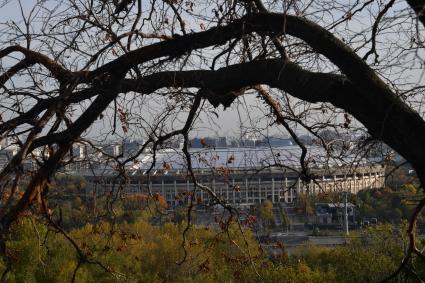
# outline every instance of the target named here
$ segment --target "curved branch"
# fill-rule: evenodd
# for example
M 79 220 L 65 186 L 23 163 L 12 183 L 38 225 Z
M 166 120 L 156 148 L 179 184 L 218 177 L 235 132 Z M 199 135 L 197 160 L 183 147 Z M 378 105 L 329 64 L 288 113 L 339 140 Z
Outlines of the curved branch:
M 372 92 L 366 92 L 344 76 L 332 74 L 310 72 L 302 69 L 295 64 L 276 59 L 277 60 L 267 60 L 238 64 L 216 70 L 200 70 L 176 72 L 172 71 L 156 73 L 137 80 L 121 80 L 121 92 L 135 91 L 141 93 L 151 93 L 161 88 L 168 87 L 202 88 L 210 91 L 203 91 L 204 98 L 209 100 L 215 107 L 221 104 L 228 107 L 244 87 L 262 84 L 281 89 L 300 99 L 310 102 L 328 102 L 347 111 L 367 127 L 370 133 L 375 137 L 384 141 L 407 159 L 414 166 L 418 173 L 425 172 L 424 162 L 425 158 L 425 136 L 415 134 L 419 131 L 425 131 L 425 123 L 418 114 L 393 95 L 389 97 Z M 37 147 L 50 143 L 66 141 L 73 129 L 68 130 L 35 140 L 32 146 Z
M 25 48 L 21 46 L 11 46 L 4 49 L 0 50 L 0 59 L 5 57 L 14 52 L 18 52 L 22 53 L 25 57 L 24 61 L 20 61 L 25 63 L 25 67 L 38 63 L 42 65 L 49 70 L 56 79 L 61 82 L 65 82 L 72 78 L 73 74 L 72 72 L 67 70 L 55 61 L 47 56 L 41 53 Z M 0 81 L 0 85 L 4 84 L 10 77 L 10 76 L 4 81 Z
M 62 105 L 66 106 L 72 103 L 77 103 L 82 101 L 93 97 L 98 94 L 98 93 L 96 88 L 90 88 L 75 92 L 69 97 L 68 97 L 62 101 L 60 97 L 55 98 L 51 98 L 41 99 L 32 107 L 26 112 L 16 117 L 6 121 L 0 124 L 0 135 L 17 127 L 21 125 L 26 124 L 34 125 L 36 119 L 43 111 L 47 109 L 52 105 L 59 103 L 61 101 Z

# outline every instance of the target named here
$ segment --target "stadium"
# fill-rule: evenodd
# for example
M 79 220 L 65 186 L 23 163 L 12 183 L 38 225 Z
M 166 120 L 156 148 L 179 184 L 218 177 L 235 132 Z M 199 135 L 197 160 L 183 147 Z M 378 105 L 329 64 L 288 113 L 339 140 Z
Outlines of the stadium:
M 356 193 L 361 190 L 372 188 L 379 188 L 385 186 L 385 167 L 375 162 L 363 158 L 361 162 L 352 160 L 342 163 L 336 159 L 331 159 L 320 147 L 310 146 L 306 158 L 308 162 L 308 179 L 301 174 L 300 158 L 302 153 L 300 148 L 295 145 L 275 148 L 224 148 L 220 149 L 210 148 L 190 150 L 192 168 L 198 183 L 209 187 L 216 196 L 226 203 L 242 207 L 260 203 L 266 200 L 276 203 L 293 203 L 300 193 L 316 194 L 322 192 L 347 192 Z M 131 195 L 138 194 L 163 196 L 171 208 L 189 201 L 189 196 L 199 204 L 210 205 L 216 203 L 210 193 L 202 189 L 194 189 L 194 185 L 188 175 L 187 163 L 183 153 L 176 149 L 156 151 L 156 154 L 144 153 L 129 166 L 125 168 L 125 175 L 119 174 L 117 170 L 108 166 L 103 166 L 93 169 L 79 170 L 79 175 L 83 175 L 87 182 L 86 193 L 99 195 L 110 194 L 122 194 Z

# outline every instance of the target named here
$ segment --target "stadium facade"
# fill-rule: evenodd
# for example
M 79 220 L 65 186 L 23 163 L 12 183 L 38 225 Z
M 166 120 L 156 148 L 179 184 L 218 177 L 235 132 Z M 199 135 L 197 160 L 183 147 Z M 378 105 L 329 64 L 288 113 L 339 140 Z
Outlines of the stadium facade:
M 300 161 L 301 151 L 298 146 L 286 146 L 277 148 L 228 148 L 218 149 L 210 148 L 190 150 L 192 167 L 198 182 L 208 187 L 221 199 L 227 203 L 238 206 L 248 206 L 269 200 L 275 203 L 291 203 L 296 201 L 297 196 L 301 193 L 316 194 L 322 192 L 340 192 L 345 191 L 353 193 L 366 189 L 383 187 L 385 183 L 385 168 L 381 165 L 364 159 L 360 161 L 353 158 L 344 158 L 346 163 L 342 163 L 337 159 L 332 159 L 321 149 L 313 146 L 308 148 L 308 154 L 305 159 L 308 163 L 309 176 L 314 178 L 306 178 L 301 175 Z M 210 193 L 200 189 L 194 190 L 194 186 L 188 175 L 186 159 L 180 150 L 161 150 L 154 155 L 150 153 L 143 153 L 138 159 L 125 169 L 125 176 L 119 175 L 115 169 L 106 166 L 83 170 L 79 170 L 79 175 L 83 175 L 87 181 L 87 194 L 106 195 L 104 194 L 145 195 L 160 195 L 164 197 L 170 207 L 185 203 L 191 198 L 198 204 L 210 205 L 215 203 Z

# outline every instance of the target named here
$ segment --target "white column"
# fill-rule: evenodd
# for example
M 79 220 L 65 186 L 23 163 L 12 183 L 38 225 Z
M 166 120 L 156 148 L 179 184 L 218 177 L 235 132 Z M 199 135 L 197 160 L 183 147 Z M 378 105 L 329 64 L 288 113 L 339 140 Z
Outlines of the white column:
M 336 175 L 334 175 L 334 180 L 333 189 L 334 193 L 337 189 L 337 180 Z
M 285 178 L 285 191 L 284 196 L 286 204 L 287 203 L 289 202 L 289 198 L 288 185 L 288 180 L 286 176 Z
M 348 188 L 347 183 L 348 179 L 347 181 L 347 176 L 348 175 L 344 174 L 344 186 L 343 191 L 347 191 Z
M 290 191 L 290 198 L 292 204 L 293 201 L 293 188 L 291 188 Z
M 249 190 L 248 185 L 248 180 L 249 179 L 245 178 L 245 189 L 248 193 L 248 188 Z
M 261 197 L 261 190 L 257 185 L 256 189 L 258 196 L 258 200 L 260 204 L 262 200 Z
M 177 189 L 176 180 L 174 180 L 174 196 L 177 196 Z M 174 199 L 171 201 L 175 201 L 175 197 Z
M 357 194 L 357 182 L 356 181 L 357 177 L 355 172 L 353 176 L 354 180 L 354 193 Z

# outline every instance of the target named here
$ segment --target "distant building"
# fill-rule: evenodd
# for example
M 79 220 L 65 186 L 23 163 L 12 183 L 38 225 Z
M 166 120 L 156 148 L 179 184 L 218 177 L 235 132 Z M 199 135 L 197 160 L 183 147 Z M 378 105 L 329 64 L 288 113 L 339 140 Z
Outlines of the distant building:
M 301 135 L 297 138 L 305 145 L 308 145 L 309 146 L 313 144 L 313 138 L 311 136 L 307 135 Z
M 380 165 L 369 164 L 365 159 L 364 164 L 353 166 L 343 166 L 337 162 L 311 168 L 311 172 L 316 178 L 316 182 L 308 182 L 302 181 L 300 175 L 296 170 L 299 166 L 300 148 L 295 146 L 289 146 L 271 150 L 266 148 L 191 149 L 191 163 L 199 183 L 209 187 L 214 194 L 227 203 L 242 206 L 247 206 L 269 200 L 275 203 L 290 203 L 295 201 L 299 193 L 309 193 L 314 194 L 325 191 L 347 191 L 353 193 L 369 188 L 379 188 L 385 185 L 385 168 Z M 153 158 L 152 154 L 145 153 L 128 169 L 127 179 L 117 179 L 114 169 L 102 168 L 79 173 L 85 176 L 88 182 L 87 193 L 105 194 L 114 193 L 137 194 L 161 194 L 170 206 L 174 206 L 188 202 L 188 196 L 193 195 L 194 185 L 188 177 L 184 156 L 179 150 L 164 150 L 156 153 L 155 158 L 156 163 L 148 175 Z M 198 204 L 214 204 L 213 199 L 207 191 L 197 188 L 193 200 Z M 312 147 L 308 151 L 320 161 L 320 149 Z M 120 186 L 123 190 L 119 191 Z
M 81 159 L 85 159 L 87 156 L 87 145 L 83 143 L 74 143 L 72 147 L 72 153 L 74 158 Z
M 291 139 L 284 137 L 265 137 L 261 142 L 260 146 L 263 146 L 268 147 L 266 146 L 273 147 L 281 147 L 290 146 L 294 145 Z
M 124 139 L 122 143 L 122 152 L 124 156 L 132 156 L 136 154 L 141 148 L 143 144 L 143 140 L 130 140 Z
M 344 222 L 345 204 L 343 203 L 315 203 L 315 212 L 317 224 L 330 225 L 334 224 L 339 225 Z M 354 225 L 356 221 L 355 216 L 356 215 L 355 211 L 355 205 L 351 203 L 347 203 L 348 222 Z
M 188 202 L 191 195 L 196 203 L 207 205 L 214 204 L 211 192 L 225 202 L 233 205 L 248 206 L 269 200 L 275 203 L 293 203 L 300 193 L 315 194 L 321 192 L 336 191 L 347 191 L 353 193 L 369 188 L 379 188 L 385 186 L 385 167 L 366 159 L 360 160 L 353 159 L 349 166 L 341 164 L 338 160 L 330 159 L 322 148 L 309 145 L 306 160 L 314 160 L 310 168 L 310 173 L 316 180 L 305 181 L 299 173 L 301 150 L 298 146 L 278 146 L 283 140 L 269 139 L 268 142 L 277 146 L 265 147 L 225 148 L 227 138 L 195 139 L 204 148 L 190 148 L 192 167 L 198 183 L 208 187 L 207 191 L 198 187 L 194 192 L 194 185 L 188 175 L 185 156 L 180 149 L 160 149 L 154 154 L 148 151 L 142 153 L 130 163 L 126 164 L 127 176 L 118 178 L 114 162 L 110 162 L 111 157 L 122 159 L 140 149 L 141 142 L 127 141 L 98 146 L 97 150 L 82 143 L 75 144 L 70 155 L 66 157 L 74 159 L 62 170 L 85 177 L 88 184 L 86 193 L 106 194 L 113 193 L 136 194 L 161 194 L 171 207 Z M 23 162 L 26 169 L 33 169 L 38 166 L 34 159 L 48 156 L 48 150 L 36 149 L 33 155 Z M 0 166 L 5 166 L 19 148 L 15 145 L 9 145 L 6 149 L 0 150 Z M 208 141 L 215 146 L 204 146 Z M 101 154 L 102 149 L 107 155 Z
M 116 143 L 113 143 L 106 145 L 103 146 L 103 150 L 106 154 L 114 157 L 118 157 L 123 155 L 123 147 L 122 143 L 114 142 Z
M 255 147 L 260 146 L 262 145 L 262 141 L 255 138 L 242 138 L 240 142 L 240 147 Z
M 246 137 L 239 139 L 231 139 L 230 144 L 229 142 L 230 147 L 242 148 L 246 148 L 269 147 L 278 147 L 293 146 L 294 144 L 293 140 L 287 137 L 280 136 L 270 136 L 272 137 L 267 137 L 260 139 L 261 138 L 251 137 Z
M 216 148 L 227 148 L 227 138 L 225 137 L 218 137 L 216 140 Z
M 213 148 L 227 148 L 227 138 L 225 137 L 219 137 L 215 138 L 211 137 L 207 137 L 203 138 L 193 138 L 190 142 L 190 148 L 198 148 L 196 149 L 212 147 Z

